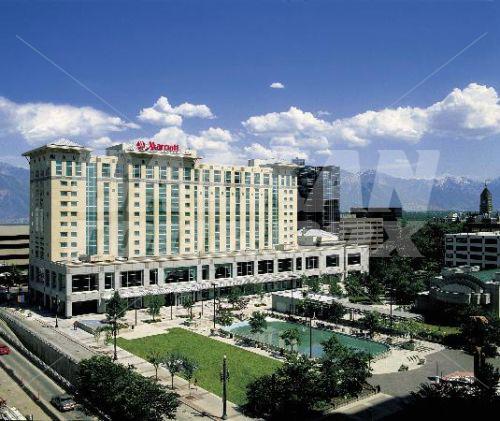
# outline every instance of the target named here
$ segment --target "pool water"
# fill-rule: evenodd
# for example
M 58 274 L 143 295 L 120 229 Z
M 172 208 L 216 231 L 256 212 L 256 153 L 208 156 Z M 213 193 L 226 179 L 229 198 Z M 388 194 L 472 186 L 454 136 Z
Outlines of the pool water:
M 287 348 L 284 342 L 280 337 L 281 333 L 288 329 L 297 328 L 301 334 L 300 346 L 293 346 L 295 350 L 302 354 L 309 355 L 310 340 L 309 327 L 304 325 L 290 322 L 272 319 L 267 321 L 267 329 L 261 334 L 252 334 L 248 322 L 237 323 L 230 326 L 228 330 L 233 333 L 281 348 Z M 362 351 L 374 357 L 385 352 L 390 348 L 386 345 L 381 343 L 344 334 L 316 328 L 312 328 L 312 353 L 313 357 L 321 357 L 323 353 L 323 348 L 321 343 L 334 336 L 338 339 L 341 344 L 352 349 Z

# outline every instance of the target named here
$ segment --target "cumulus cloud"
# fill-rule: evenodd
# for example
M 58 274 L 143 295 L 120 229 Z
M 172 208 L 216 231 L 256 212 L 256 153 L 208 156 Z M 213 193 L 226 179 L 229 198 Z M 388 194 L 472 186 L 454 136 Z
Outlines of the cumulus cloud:
M 500 113 L 499 96 L 494 88 L 472 83 L 463 89 L 455 89 L 443 99 L 425 108 L 411 107 L 388 108 L 376 111 L 369 110 L 351 117 L 327 121 L 319 117 L 320 113 L 315 116 L 294 106 L 283 112 L 275 112 L 251 117 L 242 123 L 249 133 L 262 140 L 268 141 L 271 148 L 287 145 L 293 148 L 299 147 L 327 153 L 330 144 L 342 143 L 354 146 L 363 146 L 379 140 L 392 141 L 415 144 L 428 137 L 451 137 L 469 139 L 482 139 L 500 133 Z
M 87 144 L 90 147 L 99 150 L 103 150 L 109 147 L 117 144 L 121 142 L 112 140 L 109 136 L 104 136 L 99 138 L 90 140 Z
M 30 103 L 18 104 L 4 97 L 0 97 L 0 131 L 6 135 L 19 134 L 30 144 L 41 143 L 63 137 L 82 139 L 99 138 L 111 132 L 116 132 L 139 127 L 137 124 L 126 122 L 120 118 L 90 107 L 79 107 L 49 103 Z
M 194 118 L 211 119 L 215 117 L 207 105 L 201 104 L 197 105 L 186 102 L 177 106 L 173 106 L 169 103 L 168 98 L 161 96 L 152 107 L 144 108 L 139 113 L 138 118 L 143 121 L 162 126 L 181 126 L 183 121 L 183 117 L 188 118 Z
M 285 87 L 285 85 L 283 83 L 279 82 L 274 82 L 270 84 L 270 88 L 275 89 L 284 89 Z

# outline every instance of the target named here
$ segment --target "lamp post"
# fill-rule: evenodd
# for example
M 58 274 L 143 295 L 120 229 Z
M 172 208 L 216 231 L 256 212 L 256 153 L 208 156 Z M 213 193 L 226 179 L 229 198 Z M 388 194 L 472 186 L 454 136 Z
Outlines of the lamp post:
M 309 348 L 309 358 L 312 358 L 312 321 L 314 317 L 315 319 L 315 313 L 312 314 L 314 315 L 310 317 L 309 330 L 309 337 L 310 341 Z
M 171 297 L 169 298 L 171 298 L 170 315 L 171 320 L 173 320 L 173 306 L 174 298 L 174 294 L 175 293 L 171 292 Z
M 56 306 L 55 323 L 55 328 L 58 328 L 58 318 L 59 302 L 59 297 L 60 296 L 56 295 Z
M 216 283 L 212 283 L 213 289 L 213 328 L 215 331 L 216 327 Z
M 225 420 L 227 419 L 227 382 L 229 379 L 229 373 L 227 369 L 227 359 L 226 355 L 224 355 L 223 360 L 223 368 L 220 376 L 223 384 L 222 398 L 223 408 L 222 419 Z

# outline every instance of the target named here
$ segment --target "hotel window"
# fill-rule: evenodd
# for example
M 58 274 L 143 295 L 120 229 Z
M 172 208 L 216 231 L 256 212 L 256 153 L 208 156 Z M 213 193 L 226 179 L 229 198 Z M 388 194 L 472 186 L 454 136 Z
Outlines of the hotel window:
M 153 183 L 147 183 L 146 188 L 146 255 L 153 255 L 155 250 L 155 229 L 154 206 L 154 187 Z
M 231 176 L 231 172 L 229 171 L 225 171 L 225 182 L 226 184 L 230 184 L 232 181 Z
M 110 164 L 108 163 L 103 163 L 102 166 L 102 177 L 104 177 L 109 178 L 111 174 L 110 168 Z
M 254 275 L 254 264 L 253 260 L 248 262 L 237 262 L 237 276 L 245 276 Z
M 194 182 L 198 182 L 199 180 L 199 171 L 200 170 L 196 169 L 194 171 Z
M 231 212 L 230 191 L 230 187 L 226 187 L 225 192 L 225 199 L 226 207 L 225 216 L 226 244 L 226 250 L 230 250 L 231 246 L 231 235 L 230 237 L 231 229 Z
M 318 267 L 318 257 L 316 256 L 308 256 L 310 257 L 306 257 L 306 269 L 317 269 Z
M 72 167 L 73 162 L 71 161 L 66 161 L 66 176 L 72 176 Z
M 291 271 L 292 269 L 292 258 L 286 258 L 284 259 L 278 259 L 278 272 L 284 272 Z
M 151 269 L 149 273 L 149 283 L 152 285 L 157 285 L 158 283 L 158 269 Z
M 235 172 L 234 175 L 234 183 L 236 184 L 240 184 L 241 182 L 241 173 L 239 172 Z
M 60 245 L 61 248 L 66 248 L 67 246 L 67 242 L 61 242 Z
M 219 183 L 221 182 L 221 171 L 219 170 L 215 170 L 214 173 L 214 182 Z
M 208 183 L 210 180 L 210 175 L 209 170 L 203 170 L 202 175 L 202 180 L 204 183 Z
M 114 273 L 112 272 L 106 272 L 104 276 L 104 288 L 107 289 L 114 289 Z
M 62 237 L 68 237 L 68 233 L 66 232 L 61 232 L 60 235 Z
M 179 253 L 179 245 L 180 241 L 179 234 L 179 187 L 175 185 L 171 187 L 171 221 L 170 225 L 171 239 L 170 251 L 175 254 Z
M 104 206 L 103 207 L 103 221 L 104 225 L 103 229 L 104 239 L 104 253 L 109 253 L 110 249 L 110 226 L 109 228 L 110 222 L 110 184 L 106 181 L 103 185 Z
M 348 265 L 356 265 L 361 263 L 361 254 L 359 253 L 355 253 L 353 254 L 348 254 Z
M 251 183 L 251 173 L 246 172 L 244 173 L 245 179 L 245 183 L 246 185 L 250 185 Z
M 76 187 L 77 185 L 77 181 L 71 181 L 71 184 L 69 184 L 73 187 Z
M 141 176 L 141 165 L 139 164 L 133 164 L 133 178 L 140 178 Z
M 209 187 L 204 187 L 204 248 L 205 252 L 208 252 L 209 248 Z
M 75 171 L 75 175 L 77 176 L 81 176 L 81 162 L 76 162 Z
M 326 267 L 335 267 L 339 266 L 339 256 L 337 255 L 328 255 L 330 256 L 326 256 Z
M 115 177 L 118 178 L 124 177 L 123 176 L 123 165 L 121 164 L 117 164 L 115 168 Z
M 258 174 L 254 174 L 254 184 L 256 185 L 260 185 L 260 174 L 256 173 Z
M 167 166 L 162 165 L 161 167 L 160 165 L 160 179 L 164 179 L 163 180 L 167 179 Z
M 184 181 L 191 181 L 191 168 L 184 167 L 183 172 L 184 170 L 184 176 L 183 174 Z
M 146 178 L 151 179 L 154 177 L 154 166 L 148 165 L 146 168 Z
M 174 166 L 170 169 L 172 170 L 171 177 L 172 180 L 178 180 L 179 178 L 179 167 L 175 166 Z
M 265 185 L 269 185 L 270 179 L 270 178 L 268 174 L 264 174 L 263 179 L 264 186 Z
M 209 265 L 203 265 L 202 268 L 202 280 L 209 280 L 210 278 L 210 274 Z
M 162 256 L 167 253 L 167 241 L 166 243 L 167 234 L 167 188 L 165 184 L 159 184 L 159 200 L 158 211 L 159 233 L 158 241 L 159 243 L 159 252 Z
M 297 257 L 296 260 L 296 270 L 302 270 L 302 257 Z
M 63 181 L 61 180 L 60 182 L 61 186 L 67 186 L 68 185 L 67 181 Z
M 260 260 L 262 261 L 258 261 L 258 274 L 262 274 L 273 273 L 274 271 L 274 261 L 272 260 Z
M 215 251 L 220 251 L 220 191 L 221 187 L 215 187 L 214 210 L 214 239 Z
M 56 175 L 60 176 L 61 174 L 62 176 L 62 161 L 58 160 L 56 160 Z
M 61 217 L 65 217 L 68 216 L 68 212 L 66 211 L 62 211 L 61 213 Z
M 68 192 L 66 191 L 61 191 L 61 196 L 68 196 Z
M 164 271 L 164 277 L 165 283 L 190 282 L 197 280 L 197 266 L 193 266 L 189 267 L 165 268 Z
M 222 264 L 216 264 L 214 265 L 215 269 L 215 279 L 227 278 L 231 278 L 232 276 L 232 267 L 233 269 L 232 263 L 224 263 Z

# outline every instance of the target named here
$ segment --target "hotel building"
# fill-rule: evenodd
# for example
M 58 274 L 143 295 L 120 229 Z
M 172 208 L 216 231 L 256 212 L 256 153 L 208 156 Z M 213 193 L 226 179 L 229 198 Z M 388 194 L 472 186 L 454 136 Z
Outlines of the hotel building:
M 90 149 L 66 140 L 61 140 L 24 153 L 30 162 L 30 250 L 29 283 L 32 303 L 57 311 L 68 317 L 83 313 L 104 311 L 106 301 L 116 289 L 122 296 L 134 301 L 150 294 L 164 294 L 168 303 L 180 302 L 188 296 L 197 300 L 210 298 L 214 284 L 220 294 L 227 293 L 230 288 L 247 284 L 263 283 L 266 291 L 294 287 L 302 274 L 314 275 L 368 270 L 368 247 L 339 243 L 332 246 L 299 246 L 297 235 L 297 186 L 295 165 L 286 163 L 260 163 L 253 160 L 249 166 L 222 166 L 202 163 L 193 150 L 181 151 L 177 145 L 165 145 L 140 141 L 133 145 L 122 144 L 107 148 L 105 156 L 93 156 Z
M 469 233 L 445 234 L 445 265 L 449 267 L 462 266 L 479 266 L 483 269 L 492 269 L 500 267 L 500 231 L 495 232 L 479 232 Z

